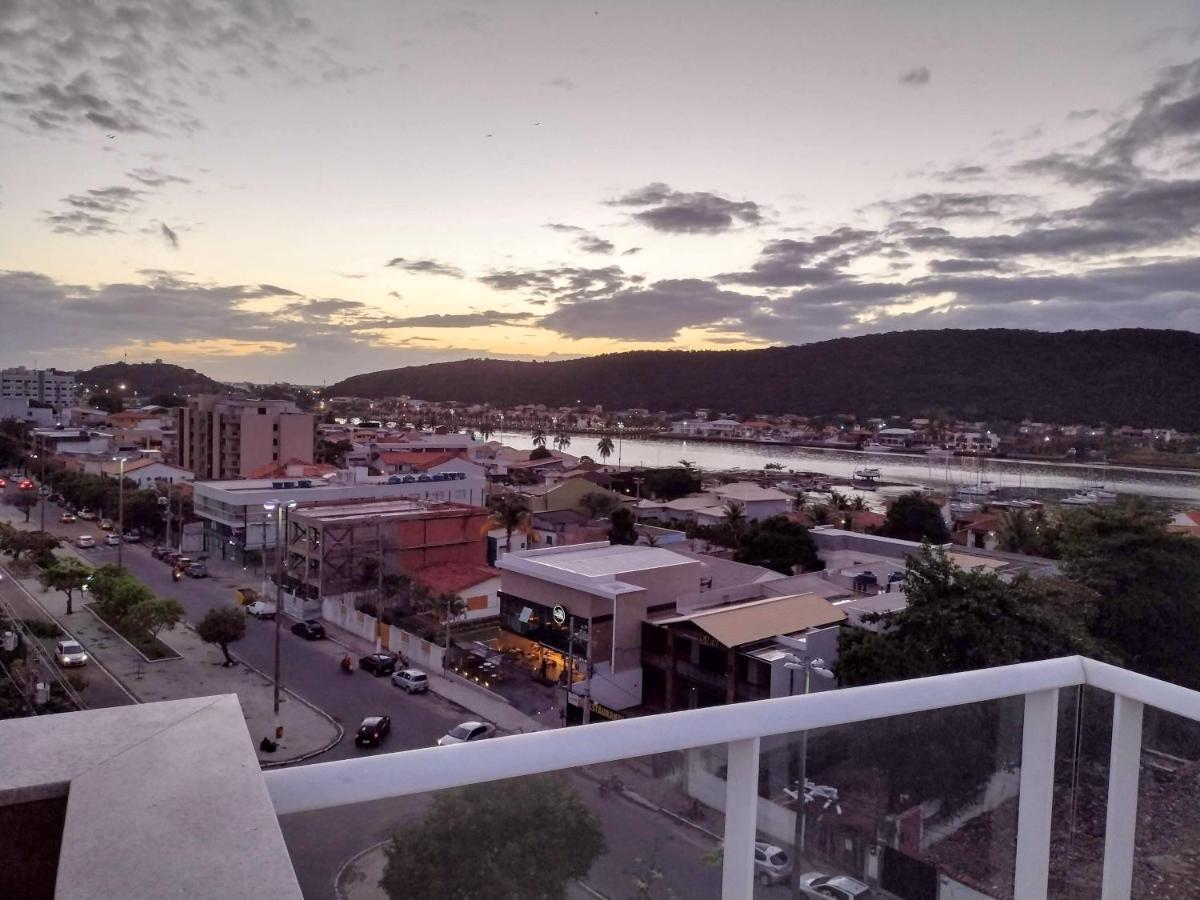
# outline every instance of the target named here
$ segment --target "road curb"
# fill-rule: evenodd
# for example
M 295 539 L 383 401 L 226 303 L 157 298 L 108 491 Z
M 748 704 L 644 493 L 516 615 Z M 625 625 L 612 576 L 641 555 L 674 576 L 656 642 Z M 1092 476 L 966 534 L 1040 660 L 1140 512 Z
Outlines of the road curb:
M 346 896 L 341 889 L 341 880 L 345 871 L 363 857 L 390 843 L 391 838 L 378 842 L 364 849 L 357 852 L 343 863 L 335 874 L 333 881 L 334 894 L 337 900 L 346 900 Z
M 282 691 L 294 698 L 330 722 L 336 730 L 336 737 L 330 742 L 316 750 L 309 751 L 286 759 L 265 761 L 260 759 L 260 768 L 268 769 L 297 764 L 327 752 L 339 743 L 345 735 L 345 731 L 342 725 L 326 712 L 314 703 L 287 687 L 283 687 Z M 243 666 L 269 681 L 273 680 L 264 671 L 246 661 L 241 657 L 231 652 L 230 656 Z M 190 623 L 186 623 L 185 627 L 195 629 Z

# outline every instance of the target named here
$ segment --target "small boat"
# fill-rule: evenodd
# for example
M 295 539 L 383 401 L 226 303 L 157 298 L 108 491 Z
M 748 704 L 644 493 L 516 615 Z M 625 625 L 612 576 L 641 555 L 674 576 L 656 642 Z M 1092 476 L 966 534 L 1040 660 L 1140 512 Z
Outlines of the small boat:
M 879 478 L 881 474 L 879 468 L 869 467 L 860 467 L 854 471 L 853 475 L 857 479 L 872 481 Z

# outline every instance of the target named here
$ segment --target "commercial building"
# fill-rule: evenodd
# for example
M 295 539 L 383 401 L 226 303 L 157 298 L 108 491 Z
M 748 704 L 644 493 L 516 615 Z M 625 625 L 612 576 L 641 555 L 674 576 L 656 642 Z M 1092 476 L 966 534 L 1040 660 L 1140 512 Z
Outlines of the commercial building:
M 236 399 L 219 395 L 201 395 L 190 400 L 189 405 L 175 410 L 175 429 L 177 437 L 176 462 L 194 473 L 197 480 L 245 478 L 253 471 L 271 463 L 294 460 L 311 463 L 314 455 L 316 422 L 314 414 L 301 412 L 291 401 Z
M 452 579 L 447 566 L 485 569 L 486 549 L 483 533 L 489 512 L 481 507 L 410 500 L 387 500 L 298 507 L 286 515 L 287 540 L 286 575 L 295 592 L 314 600 L 334 599 L 375 587 L 364 579 L 364 571 L 370 571 L 378 578 L 396 574 L 419 579 L 426 572 L 436 585 Z M 455 584 L 465 589 L 481 583 L 456 573 Z M 475 609 L 476 616 L 487 610 Z
M 275 546 L 275 520 L 263 505 L 272 502 L 304 507 L 367 502 L 406 500 L 433 502 L 451 502 L 471 506 L 483 506 L 488 486 L 482 476 L 451 472 L 434 475 L 408 476 L 369 476 L 365 469 L 357 468 L 318 478 L 289 477 L 283 478 L 197 481 L 194 486 L 194 513 L 203 521 L 204 551 L 244 562 L 256 558 L 264 549 Z
M 62 372 L 55 369 L 27 369 L 25 366 L 0 370 L 0 398 L 24 399 L 33 402 L 49 404 L 57 408 L 73 405 L 77 397 L 77 388 L 74 375 Z

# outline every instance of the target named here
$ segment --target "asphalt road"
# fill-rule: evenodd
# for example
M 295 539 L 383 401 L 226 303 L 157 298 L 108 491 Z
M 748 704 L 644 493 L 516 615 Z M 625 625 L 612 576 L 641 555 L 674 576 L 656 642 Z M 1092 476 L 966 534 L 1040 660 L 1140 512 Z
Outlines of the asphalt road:
M 410 696 L 391 685 L 388 678 L 375 678 L 359 671 L 348 677 L 337 667 L 344 650 L 330 641 L 306 641 L 289 633 L 290 620 L 282 620 L 281 661 L 282 683 L 338 720 L 348 732 L 338 745 L 310 762 L 316 763 L 362 755 L 431 746 L 454 725 L 476 716 L 433 694 Z M 611 796 L 601 798 L 593 782 L 574 774 L 581 793 L 603 823 L 609 850 L 593 867 L 587 883 L 612 898 L 636 895 L 635 879 L 652 866 L 663 872 L 650 896 L 719 897 L 721 871 L 703 860 L 714 844 L 709 838 L 629 801 Z M 429 797 L 423 796 L 380 801 L 284 817 L 280 821 L 305 897 L 334 898 L 333 880 L 343 864 L 356 853 L 386 838 L 393 829 L 419 817 Z M 125 545 L 123 552 L 126 567 L 161 596 L 175 597 L 185 608 L 188 621 L 197 622 L 208 609 L 231 604 L 238 581 L 222 567 L 211 566 L 214 578 L 172 580 L 170 567 L 152 557 L 148 545 Z M 249 620 L 245 638 L 231 647 L 231 651 L 268 673 L 273 667 L 274 623 Z M 393 721 L 392 735 L 381 749 L 361 750 L 353 745 L 353 731 L 365 716 L 389 714 Z M 60 525 L 56 506 L 47 510 L 47 529 L 68 539 L 87 532 L 103 544 L 103 533 L 94 521 Z M 79 553 L 96 565 L 116 561 L 116 548 L 101 546 Z M 258 587 L 261 577 L 252 575 L 245 583 Z

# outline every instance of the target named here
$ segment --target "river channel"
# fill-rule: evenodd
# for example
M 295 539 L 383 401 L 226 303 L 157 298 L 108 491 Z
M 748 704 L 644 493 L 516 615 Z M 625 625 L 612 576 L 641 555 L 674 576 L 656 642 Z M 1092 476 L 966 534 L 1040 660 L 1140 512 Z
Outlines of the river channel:
M 1150 469 L 1109 465 L 956 457 L 944 461 L 913 455 L 811 448 L 785 445 L 691 441 L 676 439 L 618 440 L 618 451 L 607 462 L 612 465 L 653 467 L 678 465 L 684 458 L 699 468 L 707 471 L 760 470 L 768 463 L 780 463 L 784 469 L 849 479 L 860 466 L 879 468 L 882 482 L 907 483 L 943 488 L 976 484 L 981 478 L 991 480 L 995 487 L 1035 498 L 1041 490 L 1056 496 L 1100 483 L 1121 494 L 1136 494 L 1184 505 L 1200 503 L 1200 474 L 1194 471 Z M 595 437 L 574 436 L 566 452 L 579 456 L 588 455 L 598 459 Z M 507 432 L 492 437 L 516 449 L 533 449 L 531 434 Z

